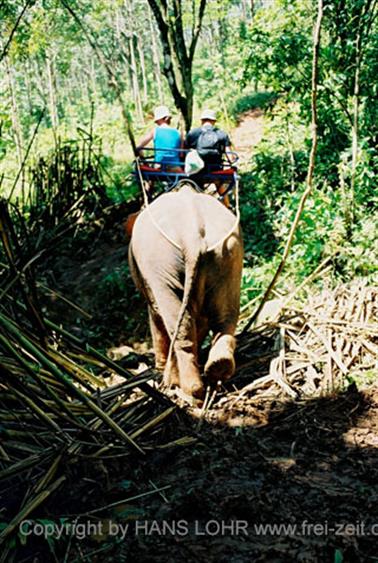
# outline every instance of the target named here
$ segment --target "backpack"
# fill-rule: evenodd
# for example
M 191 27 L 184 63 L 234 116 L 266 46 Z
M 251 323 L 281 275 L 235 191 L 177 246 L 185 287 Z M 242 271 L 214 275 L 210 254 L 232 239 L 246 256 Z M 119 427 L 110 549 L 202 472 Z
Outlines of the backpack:
M 220 156 L 219 141 L 218 136 L 216 130 L 212 127 L 203 127 L 197 141 L 196 149 L 201 157 L 212 156 Z

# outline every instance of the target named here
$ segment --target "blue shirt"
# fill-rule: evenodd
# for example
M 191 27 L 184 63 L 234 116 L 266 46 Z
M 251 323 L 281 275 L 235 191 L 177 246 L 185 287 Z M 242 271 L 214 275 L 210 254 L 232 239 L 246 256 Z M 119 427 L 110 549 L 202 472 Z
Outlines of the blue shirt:
M 180 149 L 181 145 L 181 137 L 179 131 L 174 128 L 163 126 L 157 126 L 155 129 L 154 134 L 155 162 L 162 163 L 169 163 L 178 164 L 180 160 L 178 151 L 169 149 Z M 158 150 L 163 149 L 165 150 Z

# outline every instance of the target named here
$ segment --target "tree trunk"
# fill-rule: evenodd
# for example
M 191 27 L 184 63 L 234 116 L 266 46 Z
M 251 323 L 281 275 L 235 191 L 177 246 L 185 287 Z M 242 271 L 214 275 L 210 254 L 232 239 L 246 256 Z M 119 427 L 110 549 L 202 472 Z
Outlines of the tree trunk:
M 93 58 L 94 57 L 89 57 L 89 60 L 91 60 L 90 67 L 90 79 L 91 83 L 92 95 L 93 99 L 97 102 L 98 100 L 98 93 L 96 81 L 96 73 L 95 62 Z
M 153 24 L 153 15 L 149 7 L 149 17 L 150 33 L 152 52 L 152 56 L 154 68 L 155 76 L 155 82 L 157 90 L 157 95 L 160 103 L 164 103 L 164 98 L 161 77 L 160 58 L 157 40 L 155 33 L 155 28 Z
M 49 101 L 51 121 L 55 137 L 59 123 L 57 108 L 56 93 L 55 80 L 53 64 L 53 60 L 49 52 L 46 57 L 46 66 L 48 82 Z
M 139 58 L 142 80 L 143 90 L 143 101 L 145 105 L 148 101 L 148 85 L 146 71 L 145 56 L 141 39 L 140 34 L 136 33 L 136 41 Z
M 138 70 L 136 60 L 136 56 L 134 26 L 134 21 L 132 12 L 132 8 L 128 0 L 124 0 L 124 6 L 127 14 L 128 32 L 128 37 L 130 57 L 130 64 L 133 96 L 137 113 L 138 118 L 141 123 L 144 123 L 143 109 L 139 84 L 138 75 Z
M 243 20 L 247 20 L 247 11 L 246 0 L 242 0 L 241 5 L 242 12 L 242 16 Z
M 197 12 L 195 8 L 195 3 L 193 3 L 191 34 L 190 40 L 187 39 L 188 35 L 187 28 L 184 29 L 184 22 L 182 10 L 182 2 L 178 0 L 172 0 L 169 6 L 166 0 L 148 0 L 150 7 L 158 25 L 163 53 L 163 72 L 168 82 L 176 107 L 182 114 L 185 124 L 186 130 L 190 129 L 192 120 L 193 102 L 192 66 L 206 5 L 206 0 L 201 0 Z
M 47 107 L 47 101 L 46 92 L 44 86 L 45 82 L 43 76 L 43 69 L 37 57 L 33 61 L 33 77 L 36 90 L 43 104 L 43 105 Z
M 127 105 L 125 102 L 122 87 L 118 80 L 112 67 L 106 58 L 103 51 L 93 36 L 93 32 L 85 26 L 70 4 L 67 0 L 61 0 L 62 4 L 71 15 L 80 27 L 93 50 L 100 63 L 107 73 L 109 80 L 109 86 L 113 89 L 121 107 L 122 114 L 128 135 L 134 154 L 136 154 L 136 143 L 132 128 L 132 119 Z
M 23 159 L 23 139 L 22 132 L 20 124 L 19 115 L 14 82 L 13 69 L 10 64 L 8 57 L 5 57 L 6 69 L 8 81 L 8 85 L 10 97 L 11 107 L 11 116 L 13 135 L 17 153 L 17 158 L 19 167 L 23 166 L 22 165 Z
M 138 73 L 136 61 L 135 46 L 134 44 L 135 38 L 133 33 L 129 39 L 130 52 L 131 56 L 131 64 L 132 78 L 133 94 L 135 103 L 138 117 L 140 122 L 144 123 L 143 109 L 142 104 L 139 84 L 138 77 Z
M 32 115 L 34 106 L 33 102 L 33 98 L 32 91 L 33 93 L 32 78 L 32 70 L 31 65 L 29 57 L 26 64 L 25 79 L 26 90 L 27 92 L 28 108 L 29 114 Z

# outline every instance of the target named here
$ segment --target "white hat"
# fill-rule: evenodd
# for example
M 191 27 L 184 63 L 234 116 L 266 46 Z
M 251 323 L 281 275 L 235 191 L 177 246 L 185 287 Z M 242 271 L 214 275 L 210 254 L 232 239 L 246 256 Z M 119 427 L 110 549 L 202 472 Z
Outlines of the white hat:
M 171 114 L 167 106 L 161 105 L 163 106 L 158 106 L 154 111 L 154 120 L 155 122 L 159 120 L 163 119 L 167 117 L 171 117 Z
M 200 119 L 203 120 L 207 119 L 212 121 L 216 121 L 216 112 L 213 110 L 209 109 L 205 109 L 202 113 Z

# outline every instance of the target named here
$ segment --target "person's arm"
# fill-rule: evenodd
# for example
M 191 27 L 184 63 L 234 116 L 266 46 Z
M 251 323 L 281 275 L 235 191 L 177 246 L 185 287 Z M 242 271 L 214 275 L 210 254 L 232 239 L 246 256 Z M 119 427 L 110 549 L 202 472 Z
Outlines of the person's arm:
M 143 154 L 141 151 L 142 148 L 146 146 L 153 140 L 154 136 L 154 130 L 152 130 L 143 137 L 139 142 L 136 148 L 137 154 L 141 156 L 143 156 Z
M 187 149 L 195 149 L 196 147 L 198 137 L 196 129 L 191 129 L 188 133 L 185 140 L 185 145 L 183 146 Z
M 184 153 L 185 147 L 185 135 L 183 130 L 180 130 L 180 151 L 178 154 L 180 162 L 181 161 L 183 161 L 185 157 L 185 151 Z
M 191 132 L 188 132 L 184 140 L 184 144 L 183 148 L 188 149 L 192 148 L 191 147 Z
M 225 155 L 229 163 L 232 164 L 236 159 L 235 155 L 233 154 L 232 153 L 233 148 L 232 143 L 228 135 L 226 133 L 225 136 L 225 145 L 224 143 L 225 149 Z

